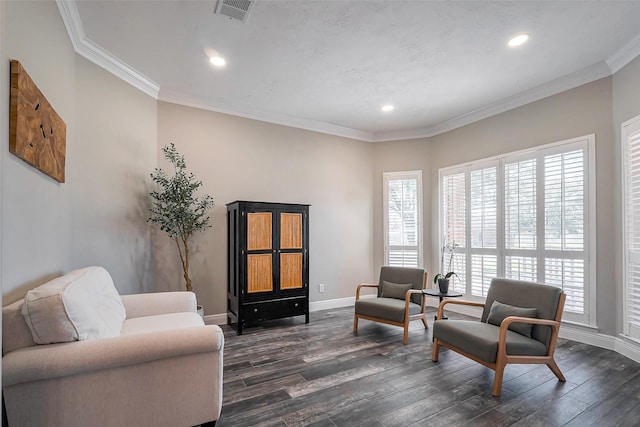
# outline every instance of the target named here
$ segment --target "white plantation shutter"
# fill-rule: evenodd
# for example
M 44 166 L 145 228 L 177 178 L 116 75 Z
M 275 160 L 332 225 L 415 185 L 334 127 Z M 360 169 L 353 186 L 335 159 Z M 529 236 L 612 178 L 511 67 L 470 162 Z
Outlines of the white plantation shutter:
M 622 135 L 624 202 L 624 247 L 625 251 L 624 268 L 624 334 L 640 340 L 640 116 L 623 124 L 622 129 Z
M 441 272 L 445 273 L 449 271 L 462 272 L 451 278 L 451 284 L 455 292 L 466 292 L 466 258 L 464 255 L 466 251 L 466 225 L 467 221 L 466 196 L 466 179 L 464 171 L 443 177 L 442 186 L 442 218 L 443 218 L 441 231 L 444 238 L 442 243 L 443 245 L 441 256 Z
M 581 314 L 585 311 L 585 208 L 585 151 L 581 149 L 544 156 L 545 252 L 545 283 L 563 288 L 566 294 L 565 311 Z M 555 258 L 561 254 L 563 258 Z
M 471 213 L 470 217 L 471 233 L 471 248 L 496 248 L 497 232 L 497 189 L 496 166 L 484 169 L 471 171 L 470 194 L 471 192 Z
M 497 166 L 470 171 L 470 221 L 471 245 L 470 249 L 471 257 L 471 271 L 472 295 L 485 297 L 492 278 L 497 277 L 497 213 L 498 209 L 497 196 Z
M 505 164 L 504 183 L 504 204 L 505 248 L 510 249 L 519 249 L 530 250 L 537 248 L 537 232 L 536 224 L 537 212 L 536 202 L 537 198 L 536 185 L 536 158 Z
M 383 174 L 384 202 L 385 248 L 385 264 L 392 266 L 418 267 L 422 265 L 421 230 L 421 205 L 422 201 L 421 188 L 421 171 L 389 173 Z
M 441 202 L 441 235 L 444 241 L 441 247 L 441 262 L 449 261 L 460 279 L 454 289 L 478 297 L 485 297 L 492 277 L 503 277 L 544 283 L 562 288 L 567 295 L 564 319 L 587 324 L 595 324 L 595 286 L 591 278 L 595 277 L 595 264 L 587 262 L 593 255 L 589 248 L 595 248 L 595 197 L 588 191 L 594 180 L 592 167 L 595 138 L 591 135 L 485 160 L 440 170 Z M 635 309 L 628 311 L 636 317 L 636 328 L 640 323 L 640 141 L 637 151 L 637 180 L 633 187 L 637 193 L 637 257 L 633 272 L 628 274 L 637 282 L 628 299 L 635 302 Z M 458 245 L 452 253 L 446 246 L 455 240 Z
M 537 178 L 536 174 L 537 158 L 505 162 L 504 169 L 504 232 L 505 258 L 505 277 L 520 280 L 537 281 L 537 192 Z
M 580 251 L 584 250 L 584 150 L 577 150 L 572 152 L 550 155 L 546 156 L 544 161 L 545 177 L 545 248 L 567 251 L 575 250 Z

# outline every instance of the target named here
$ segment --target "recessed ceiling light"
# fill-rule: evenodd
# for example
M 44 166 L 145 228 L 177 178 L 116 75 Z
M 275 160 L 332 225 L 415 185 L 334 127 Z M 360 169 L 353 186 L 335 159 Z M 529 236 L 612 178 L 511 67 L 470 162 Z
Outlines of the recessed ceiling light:
M 521 34 L 514 37 L 508 42 L 508 46 L 513 47 L 519 46 L 526 42 L 529 39 L 530 35 L 525 33 L 526 34 Z
M 392 105 L 385 105 L 382 107 L 382 111 L 387 112 L 394 110 L 395 107 Z
M 215 66 L 220 67 L 224 66 L 226 63 L 225 59 L 219 56 L 211 56 L 209 60 L 211 64 Z

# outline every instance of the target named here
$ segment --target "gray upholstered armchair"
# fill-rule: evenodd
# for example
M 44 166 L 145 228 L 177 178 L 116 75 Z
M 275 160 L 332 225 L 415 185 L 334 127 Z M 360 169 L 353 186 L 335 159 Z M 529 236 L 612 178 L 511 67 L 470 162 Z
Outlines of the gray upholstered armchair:
M 408 328 L 410 320 L 422 320 L 424 327 L 428 328 L 425 312 L 425 297 L 422 293 L 427 281 L 427 273 L 424 269 L 418 268 L 382 266 L 378 285 L 370 284 L 358 284 L 356 294 L 353 332 L 357 335 L 358 319 L 363 319 L 404 327 L 403 344 L 408 344 Z M 360 292 L 363 287 L 370 287 L 377 288 L 377 298 L 360 298 Z
M 432 361 L 438 361 L 440 347 L 446 347 L 490 368 L 495 371 L 493 395 L 500 396 L 504 369 L 507 363 L 533 364 L 531 363 L 546 364 L 562 383 L 566 380 L 553 358 L 556 345 L 566 295 L 557 287 L 522 281 L 494 278 L 491 283 L 485 304 L 464 301 L 446 300 L 439 305 L 438 319 L 442 318 L 443 309 L 446 304 L 459 304 L 483 307 L 481 321 L 459 320 L 436 320 L 433 330 L 434 343 L 432 350 Z

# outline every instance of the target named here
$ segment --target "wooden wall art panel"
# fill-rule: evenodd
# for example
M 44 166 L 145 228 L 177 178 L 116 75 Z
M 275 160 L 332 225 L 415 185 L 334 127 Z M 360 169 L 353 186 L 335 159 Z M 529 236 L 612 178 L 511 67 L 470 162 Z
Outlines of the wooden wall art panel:
M 55 111 L 18 61 L 11 59 L 10 125 L 10 131 L 9 148 L 11 152 L 29 164 L 62 183 L 65 181 L 66 129 L 66 124 Z

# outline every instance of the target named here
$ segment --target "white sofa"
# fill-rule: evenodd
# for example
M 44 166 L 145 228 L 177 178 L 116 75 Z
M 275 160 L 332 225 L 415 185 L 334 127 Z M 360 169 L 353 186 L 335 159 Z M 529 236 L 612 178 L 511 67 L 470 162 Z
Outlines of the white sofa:
M 3 308 L 3 336 L 2 385 L 9 427 L 32 426 L 164 426 L 171 427 L 203 425 L 213 426 L 220 415 L 222 403 L 223 357 L 224 336 L 220 328 L 214 325 L 205 326 L 203 320 L 196 312 L 196 298 L 192 292 L 168 292 L 118 296 L 108 273 L 100 267 L 89 267 L 70 273 L 31 291 L 22 299 Z

